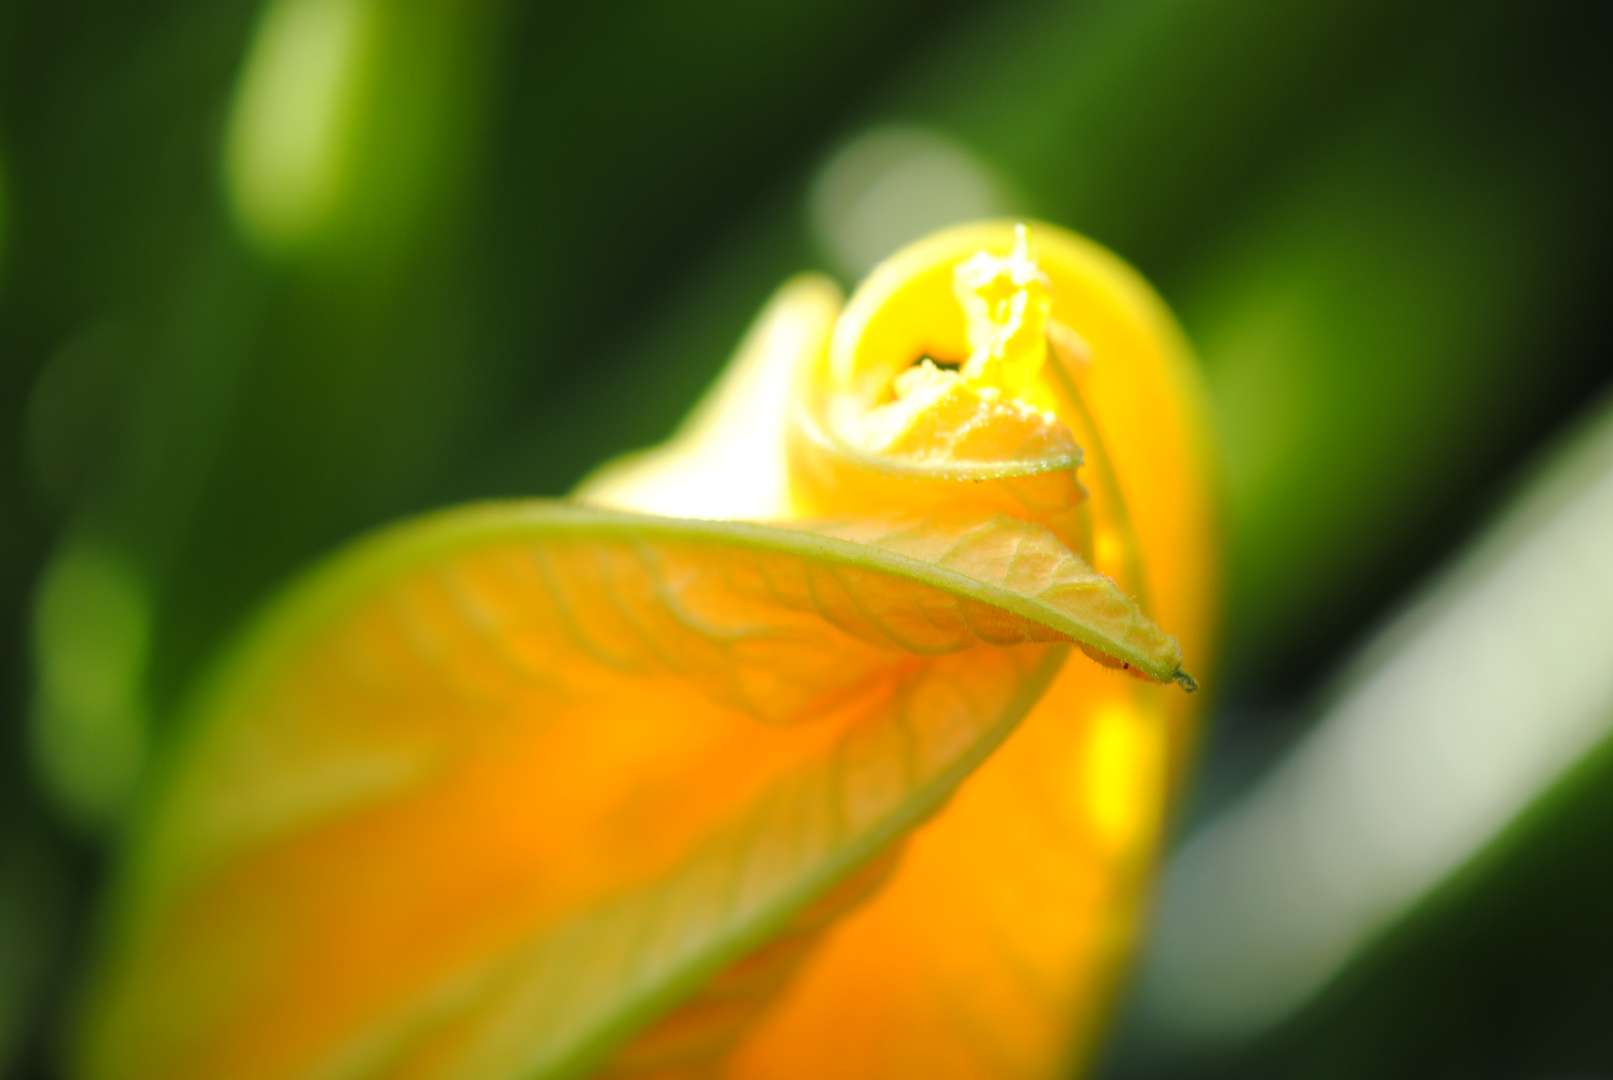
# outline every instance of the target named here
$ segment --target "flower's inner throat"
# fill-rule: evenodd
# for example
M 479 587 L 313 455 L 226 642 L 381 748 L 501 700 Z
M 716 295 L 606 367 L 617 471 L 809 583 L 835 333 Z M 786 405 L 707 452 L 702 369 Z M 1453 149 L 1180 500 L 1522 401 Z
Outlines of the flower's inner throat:
M 955 367 L 942 367 L 926 356 L 894 377 L 890 398 L 861 417 L 859 443 L 866 452 L 934 464 L 1023 460 L 1029 457 L 1080 458 L 1068 430 L 1054 413 L 1054 399 L 1042 374 L 1048 358 L 1048 327 L 1053 298 L 1050 280 L 1034 261 L 1027 226 L 1016 225 L 1014 248 L 1002 257 L 981 250 L 953 267 L 952 292 L 965 317 L 969 356 Z

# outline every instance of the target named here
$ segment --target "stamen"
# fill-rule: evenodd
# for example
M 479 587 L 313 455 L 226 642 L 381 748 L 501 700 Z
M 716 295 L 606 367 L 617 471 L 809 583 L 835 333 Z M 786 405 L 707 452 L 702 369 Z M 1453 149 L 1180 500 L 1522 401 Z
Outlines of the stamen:
M 1042 379 L 1052 298 L 1051 283 L 1033 259 L 1027 227 L 1017 225 L 1013 250 L 1003 257 L 982 250 L 953 266 L 952 289 L 966 319 L 966 334 L 971 353 L 960 366 L 939 366 L 927 355 L 895 377 L 888 400 L 870 409 L 857 409 L 838 426 L 851 443 L 867 452 L 941 468 L 965 463 L 998 465 L 1059 463 L 1058 468 L 1074 467 L 1081 453 L 1056 411 L 1052 390 Z
M 1052 304 L 1051 282 L 1037 265 L 1031 251 L 1028 227 L 1016 224 L 1014 249 L 1002 258 L 981 250 L 955 267 L 952 289 L 967 318 L 966 334 L 972 354 L 959 372 L 965 385 L 976 389 L 993 388 L 1011 398 L 1034 401 L 1042 396 L 1037 381 L 1047 356 L 1046 332 Z

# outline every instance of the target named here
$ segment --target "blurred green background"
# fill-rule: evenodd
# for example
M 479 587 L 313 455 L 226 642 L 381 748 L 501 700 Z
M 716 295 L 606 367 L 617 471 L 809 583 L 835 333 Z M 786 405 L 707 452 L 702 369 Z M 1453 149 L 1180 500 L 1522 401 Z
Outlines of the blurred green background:
M 915 3 L 911 0 L 675 0 L 568 6 L 483 0 L 11 0 L 0 8 L 0 1008 L 0 1074 L 52 1077 L 57 1033 L 121 821 L 195 676 L 265 595 L 332 546 L 386 519 L 470 497 L 562 494 L 602 457 L 663 438 L 719 368 L 763 298 L 790 272 L 821 268 L 850 283 L 894 246 L 950 221 L 998 213 L 1035 215 L 1091 235 L 1137 265 L 1176 307 L 1204 360 L 1225 446 L 1230 571 L 1226 639 L 1199 779 L 1181 815 L 1183 838 L 1231 821 L 1369 695 L 1394 644 L 1489 624 L 1538 642 L 1577 626 L 1544 660 L 1515 648 L 1484 668 L 1518 699 L 1490 729 L 1550 757 L 1440 862 L 1425 861 L 1304 986 L 1220 1026 L 1148 1002 L 1173 1000 L 1171 953 L 1125 994 L 1106 1076 L 1613 1077 L 1613 637 L 1586 612 L 1613 610 L 1613 517 L 1596 515 L 1613 463 L 1595 424 L 1613 367 L 1613 6 L 1588 0 L 1102 0 Z M 1525 555 L 1561 519 L 1578 532 L 1572 587 L 1553 590 Z M 1459 757 L 1467 702 L 1449 693 L 1423 708 L 1415 671 L 1381 693 L 1415 718 L 1449 714 Z M 1518 579 L 1534 606 L 1455 614 L 1497 574 Z M 1450 788 L 1412 771 L 1410 826 Z M 1196 930 L 1164 904 L 1162 950 L 1194 948 Z M 1478 651 L 1451 649 L 1439 677 L 1456 686 Z M 1212 985 L 1239 994 L 1238 955 L 1210 967 Z M 1427 594 L 1433 616 L 1394 623 L 1393 614 Z M 1440 571 L 1483 533 L 1469 572 Z M 1579 720 L 1572 740 L 1550 725 L 1564 709 Z

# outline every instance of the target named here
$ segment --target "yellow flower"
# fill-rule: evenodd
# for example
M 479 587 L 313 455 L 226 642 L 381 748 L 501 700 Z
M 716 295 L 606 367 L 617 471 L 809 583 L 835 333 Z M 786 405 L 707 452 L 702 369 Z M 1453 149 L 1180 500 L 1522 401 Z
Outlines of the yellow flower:
M 199 701 L 191 737 L 138 831 L 78 1043 L 78 1071 L 90 1080 L 400 1077 L 508 1080 L 585 1076 L 787 1078 L 1050 1077 L 1088 1049 L 1110 977 L 1130 938 L 1188 714 L 1182 655 L 1205 655 L 1214 555 L 1202 412 L 1184 346 L 1156 297 L 1115 258 L 1058 229 L 989 222 L 932 236 L 877 269 L 845 306 L 827 281 L 798 278 L 771 302 L 712 396 L 669 445 L 604 468 L 568 503 L 513 503 L 448 511 L 363 543 L 294 591 L 248 636 Z

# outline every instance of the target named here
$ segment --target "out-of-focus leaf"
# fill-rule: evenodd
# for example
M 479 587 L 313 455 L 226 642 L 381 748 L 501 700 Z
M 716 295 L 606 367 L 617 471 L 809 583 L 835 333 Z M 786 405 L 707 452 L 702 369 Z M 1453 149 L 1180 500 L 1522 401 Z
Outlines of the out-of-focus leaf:
M 1489 887 L 1494 871 L 1522 840 L 1573 826 L 1558 813 L 1579 803 L 1572 789 L 1605 782 L 1613 716 L 1613 469 L 1613 410 L 1606 410 L 1540 475 L 1511 508 L 1431 590 L 1377 637 L 1344 675 L 1315 728 L 1242 798 L 1205 824 L 1171 863 L 1145 1000 L 1157 1025 L 1151 1041 L 1206 1045 L 1247 1043 L 1299 1009 L 1352 965 L 1368 962 L 1375 944 L 1438 901 L 1448 906 L 1463 890 Z
M 0 820 L 0 1075 L 12 1076 L 15 1063 L 44 1004 L 45 991 L 55 980 L 54 968 L 63 953 L 62 938 L 66 927 L 67 881 L 62 858 L 32 816 L 22 813 L 15 795 L 8 796 L 3 807 L 7 818 Z
M 1403 74 L 1270 189 L 1260 204 L 1226 224 L 1220 250 L 1186 275 L 1178 300 L 1204 357 L 1227 447 L 1233 571 L 1232 649 L 1244 670 L 1273 681 L 1297 659 L 1327 647 L 1461 532 L 1472 517 L 1471 499 L 1488 476 L 1530 445 L 1605 372 L 1598 345 L 1581 340 L 1609 266 L 1604 255 L 1613 222 L 1599 193 L 1613 182 L 1613 151 L 1577 133 L 1599 130 L 1613 115 L 1613 87 L 1605 65 L 1613 24 L 1584 5 L 1490 2 L 1475 6 Z
M 82 826 L 104 826 L 124 806 L 138 775 L 147 736 L 143 681 L 150 629 L 150 603 L 141 579 L 113 552 L 85 544 L 62 549 L 45 571 L 36 601 L 35 646 L 41 659 L 35 716 L 31 717 L 33 761 L 44 786 L 55 798 L 59 810 Z

